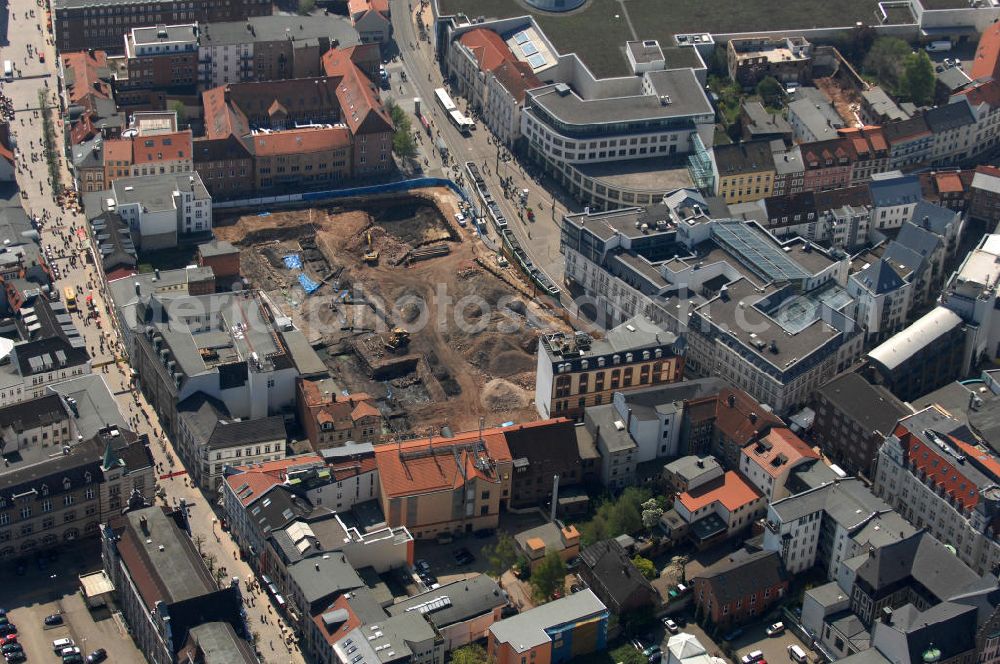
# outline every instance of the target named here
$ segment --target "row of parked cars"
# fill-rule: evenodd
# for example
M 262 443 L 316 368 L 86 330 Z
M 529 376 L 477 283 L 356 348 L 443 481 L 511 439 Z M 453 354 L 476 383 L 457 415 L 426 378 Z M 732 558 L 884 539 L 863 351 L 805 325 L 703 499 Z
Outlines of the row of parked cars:
M 107 652 L 103 649 L 97 649 L 84 658 L 80 648 L 76 646 L 71 638 L 67 637 L 53 640 L 53 650 L 56 655 L 60 657 L 63 664 L 99 664 L 107 659 Z
M 5 609 L 0 609 L 0 652 L 8 664 L 17 664 L 26 660 L 26 656 L 21 645 L 17 640 L 17 627 L 10 620 Z

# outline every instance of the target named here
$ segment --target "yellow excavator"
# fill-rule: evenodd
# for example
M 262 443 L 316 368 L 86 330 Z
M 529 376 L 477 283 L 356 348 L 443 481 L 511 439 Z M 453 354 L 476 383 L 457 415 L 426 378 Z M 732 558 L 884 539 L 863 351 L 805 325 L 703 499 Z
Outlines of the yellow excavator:
M 410 335 L 408 331 L 402 328 L 396 327 L 391 330 L 391 331 L 388 337 L 384 342 L 387 349 L 396 352 L 404 349 L 408 347 L 410 340 Z
M 363 257 L 364 262 L 370 265 L 373 265 L 377 263 L 379 258 L 379 252 L 373 248 L 372 236 L 370 230 L 366 232 L 367 246 L 367 250 Z

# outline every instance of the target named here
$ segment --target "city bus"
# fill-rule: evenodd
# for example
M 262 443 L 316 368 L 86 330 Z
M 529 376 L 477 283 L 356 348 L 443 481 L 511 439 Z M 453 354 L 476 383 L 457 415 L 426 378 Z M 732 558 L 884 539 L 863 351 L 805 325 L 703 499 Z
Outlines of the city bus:
M 463 114 L 459 110 L 455 110 L 448 113 L 449 119 L 456 128 L 464 135 L 469 135 L 470 131 L 476 127 L 474 121 Z
M 437 88 L 434 92 L 438 103 L 445 112 L 447 114 L 458 109 L 444 88 Z
M 72 312 L 77 310 L 76 296 L 75 289 L 68 285 L 64 290 L 65 305 L 68 311 Z

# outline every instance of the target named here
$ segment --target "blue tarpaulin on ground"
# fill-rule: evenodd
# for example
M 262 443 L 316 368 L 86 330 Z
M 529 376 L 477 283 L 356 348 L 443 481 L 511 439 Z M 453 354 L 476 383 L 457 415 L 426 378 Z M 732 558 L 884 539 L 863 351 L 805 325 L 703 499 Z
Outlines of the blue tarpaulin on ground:
M 298 280 L 307 294 L 310 294 L 317 290 L 321 285 L 303 274 L 298 275 Z
M 287 269 L 302 269 L 302 263 L 301 259 L 298 254 L 289 254 L 285 256 L 284 255 L 283 260 L 284 264 Z

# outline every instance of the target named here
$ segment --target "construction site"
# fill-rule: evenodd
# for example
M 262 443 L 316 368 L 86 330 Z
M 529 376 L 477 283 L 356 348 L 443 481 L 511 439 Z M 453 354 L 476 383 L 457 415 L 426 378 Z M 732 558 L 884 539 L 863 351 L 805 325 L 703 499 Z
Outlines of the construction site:
M 340 391 L 373 396 L 386 420 L 386 437 L 407 438 L 448 427 L 457 432 L 478 427 L 481 416 L 489 426 L 535 418 L 533 399 L 537 342 L 539 333 L 570 329 L 564 321 L 532 299 L 532 288 L 514 268 L 500 266 L 494 254 L 476 238 L 474 231 L 457 223 L 458 201 L 448 189 L 429 188 L 401 194 L 339 202 L 338 206 L 246 215 L 216 220 L 215 235 L 240 248 L 241 274 L 249 286 L 266 291 L 303 332 L 327 365 Z

